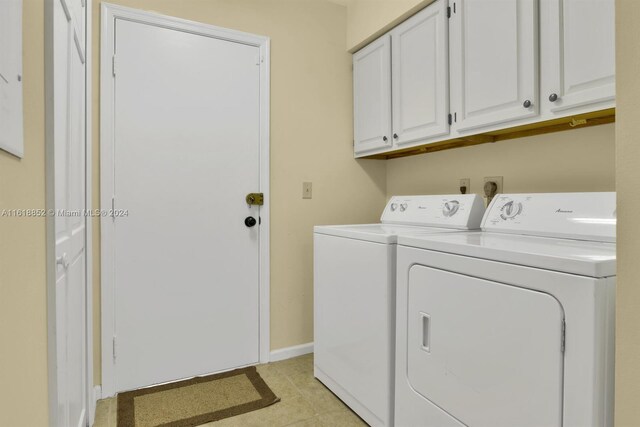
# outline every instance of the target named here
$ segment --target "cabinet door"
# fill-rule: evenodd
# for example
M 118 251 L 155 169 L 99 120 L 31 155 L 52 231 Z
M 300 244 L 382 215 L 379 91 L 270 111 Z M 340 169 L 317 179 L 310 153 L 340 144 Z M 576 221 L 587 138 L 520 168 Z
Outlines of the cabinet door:
M 464 132 L 468 130 L 537 116 L 539 110 L 538 95 L 538 19 L 537 0 L 456 0 L 452 5 L 450 28 L 451 92 L 455 124 L 453 129 Z
M 385 35 L 367 46 L 353 55 L 354 116 L 354 151 L 356 155 L 391 146 L 391 95 L 390 40 L 389 35 Z
M 393 133 L 394 143 L 398 145 L 410 143 L 449 133 L 448 115 L 449 111 L 448 98 L 448 21 L 446 11 L 447 1 L 439 0 L 415 16 L 394 29 L 391 33 L 392 45 L 392 91 Z
M 556 114 L 570 113 L 569 109 L 610 101 L 610 105 L 603 105 L 602 108 L 610 107 L 615 96 L 615 0 L 541 0 L 542 86 L 542 102 L 545 108 Z

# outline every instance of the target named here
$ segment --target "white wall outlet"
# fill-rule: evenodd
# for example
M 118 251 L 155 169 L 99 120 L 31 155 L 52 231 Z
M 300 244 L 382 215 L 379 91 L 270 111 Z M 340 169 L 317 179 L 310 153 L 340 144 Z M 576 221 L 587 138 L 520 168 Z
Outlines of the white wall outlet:
M 497 186 L 497 194 L 502 194 L 503 192 L 503 177 L 501 176 L 491 176 L 489 177 L 484 177 L 484 183 L 491 182 L 495 182 Z
M 305 199 L 312 199 L 312 183 L 310 182 L 303 182 L 303 191 L 302 198 Z
M 470 183 L 470 178 L 461 178 L 459 182 L 459 190 L 461 194 L 468 194 L 471 192 Z

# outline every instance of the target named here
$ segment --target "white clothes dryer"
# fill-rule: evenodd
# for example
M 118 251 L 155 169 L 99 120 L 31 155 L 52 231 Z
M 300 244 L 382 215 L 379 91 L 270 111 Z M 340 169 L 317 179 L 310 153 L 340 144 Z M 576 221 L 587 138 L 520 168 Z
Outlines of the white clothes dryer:
M 501 194 L 494 198 L 483 219 L 481 232 L 425 236 L 402 236 L 398 238 L 397 278 L 395 425 L 399 427 L 420 426 L 562 427 L 613 426 L 615 285 L 616 265 L 615 230 L 615 193 Z
M 483 199 L 476 195 L 456 195 L 452 196 L 393 196 L 383 212 L 380 224 L 328 226 L 316 226 L 314 232 L 314 375 L 371 426 L 391 426 L 393 422 L 393 397 L 394 377 L 396 242 L 399 234 L 418 236 L 442 234 L 479 228 L 484 208 Z

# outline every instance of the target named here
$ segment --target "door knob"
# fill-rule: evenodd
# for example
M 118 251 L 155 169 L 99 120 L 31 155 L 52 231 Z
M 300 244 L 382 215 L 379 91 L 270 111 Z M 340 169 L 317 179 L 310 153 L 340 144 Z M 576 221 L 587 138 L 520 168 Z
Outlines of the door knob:
M 255 218 L 251 216 L 247 216 L 249 217 L 246 217 L 244 222 L 246 226 L 250 228 L 251 227 L 255 226 L 257 222 Z
M 530 100 L 525 100 L 523 104 L 524 108 L 529 108 L 532 104 Z
M 549 101 L 554 102 L 558 100 L 558 95 L 556 93 L 552 93 L 549 97 Z
M 66 253 L 63 253 L 62 256 L 56 258 L 56 264 L 61 266 L 65 269 L 68 268 L 69 264 Z

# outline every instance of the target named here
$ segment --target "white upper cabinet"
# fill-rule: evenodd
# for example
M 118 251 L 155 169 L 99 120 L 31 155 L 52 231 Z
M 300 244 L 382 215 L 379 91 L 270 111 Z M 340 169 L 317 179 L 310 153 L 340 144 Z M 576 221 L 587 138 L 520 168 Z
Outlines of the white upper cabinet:
M 470 130 L 504 123 L 506 127 L 511 121 L 537 116 L 539 111 L 538 92 L 538 13 L 536 0 L 457 0 L 451 3 L 450 37 L 451 99 L 455 122 L 453 126 L 456 131 L 466 133 Z
M 544 108 L 554 115 L 566 115 L 581 107 L 592 106 L 592 110 L 612 107 L 615 96 L 615 0 L 540 0 L 542 69 L 541 97 Z
M 450 139 L 469 139 L 476 135 L 585 114 L 615 107 L 615 0 L 437 0 L 354 55 L 354 148 L 356 157 L 375 155 Z
M 392 145 L 391 128 L 391 66 L 390 62 L 391 50 L 390 35 L 385 35 L 364 48 L 353 55 L 354 124 L 354 150 L 356 154 L 365 154 L 375 150 L 383 149 Z
M 448 25 L 446 1 L 441 0 L 427 8 L 391 31 L 392 49 L 392 115 L 394 144 L 398 146 L 418 142 L 449 133 L 448 115 L 449 111 L 448 70 Z

